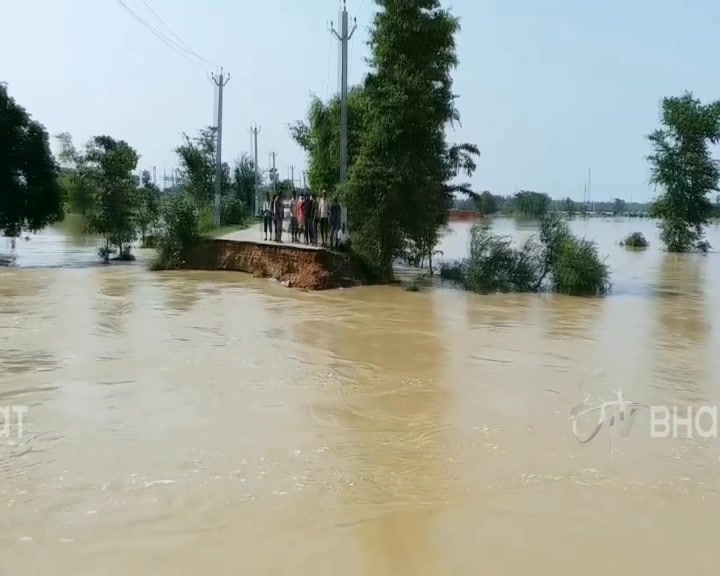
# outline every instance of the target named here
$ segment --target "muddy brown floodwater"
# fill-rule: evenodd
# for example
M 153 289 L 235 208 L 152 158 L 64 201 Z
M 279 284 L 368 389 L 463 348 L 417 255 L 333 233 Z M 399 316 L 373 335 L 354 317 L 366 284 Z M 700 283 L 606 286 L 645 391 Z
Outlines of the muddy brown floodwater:
M 150 273 L 141 264 L 96 266 L 94 242 L 64 229 L 49 230 L 17 246 L 17 267 L 0 271 L 0 407 L 27 406 L 21 438 L 12 420 L 9 437 L 0 439 L 0 575 L 103 575 L 433 575 L 717 575 L 719 570 L 720 482 L 717 438 L 651 438 L 649 410 L 641 409 L 628 436 L 613 439 L 608 426 L 594 443 L 582 447 L 573 436 L 569 412 L 582 399 L 581 382 L 608 401 L 614 388 L 641 404 L 699 408 L 720 403 L 720 255 L 672 256 L 661 253 L 651 222 L 595 220 L 573 223 L 578 232 L 597 239 L 614 271 L 614 295 L 598 300 L 528 295 L 475 296 L 442 287 L 411 294 L 396 288 L 374 287 L 316 293 L 295 292 L 238 273 Z M 459 257 L 466 249 L 468 227 L 460 224 L 442 241 L 445 257 Z M 646 252 L 628 252 L 614 245 L 623 235 L 640 228 L 653 243 Z M 532 231 L 532 225 L 498 220 L 496 228 L 521 237 Z M 718 228 L 709 229 L 710 242 L 720 248 Z

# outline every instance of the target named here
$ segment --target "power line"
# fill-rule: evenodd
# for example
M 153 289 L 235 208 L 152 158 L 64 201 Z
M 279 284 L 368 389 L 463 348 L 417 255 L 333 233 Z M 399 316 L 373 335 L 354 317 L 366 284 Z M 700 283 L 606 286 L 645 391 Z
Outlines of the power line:
M 362 0 L 362 1 L 360 5 L 355 14 L 354 19 L 355 19 L 364 5 L 365 1 L 366 0 Z
M 212 67 L 216 67 L 216 65 L 210 62 L 195 52 L 179 37 L 151 7 L 146 0 L 140 0 L 146 7 L 157 19 L 179 42 L 186 51 L 201 60 L 207 64 Z
M 115 0 L 129 13 L 142 25 L 146 28 L 171 49 L 186 59 L 192 64 L 201 68 L 203 67 L 197 62 L 188 57 L 184 48 L 166 37 L 159 32 L 124 3 L 123 0 Z

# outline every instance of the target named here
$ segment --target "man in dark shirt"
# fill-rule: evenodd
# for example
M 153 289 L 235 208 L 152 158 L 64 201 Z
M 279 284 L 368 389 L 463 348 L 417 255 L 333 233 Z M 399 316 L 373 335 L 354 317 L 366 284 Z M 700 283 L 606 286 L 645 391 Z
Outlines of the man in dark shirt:
M 282 242 L 283 223 L 284 215 L 284 203 L 282 198 L 279 194 L 275 194 L 274 205 L 275 233 L 275 242 Z
M 311 193 L 306 209 L 306 223 L 309 239 L 309 243 L 313 245 L 317 245 L 317 201 L 314 194 Z

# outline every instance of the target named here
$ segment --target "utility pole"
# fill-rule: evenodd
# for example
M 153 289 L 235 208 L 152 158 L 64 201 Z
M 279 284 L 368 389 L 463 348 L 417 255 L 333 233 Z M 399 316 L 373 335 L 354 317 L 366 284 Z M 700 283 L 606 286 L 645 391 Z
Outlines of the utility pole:
M 272 159 L 272 176 L 273 192 L 276 192 L 277 175 L 276 168 L 276 159 L 277 153 L 276 151 L 272 151 L 271 150 L 270 155 Z
M 253 136 L 254 140 L 254 161 L 255 183 L 255 213 L 258 214 L 260 204 L 259 187 L 259 179 L 258 156 L 257 137 L 261 130 L 256 124 L 255 126 L 250 128 L 250 131 Z
M 344 184 L 347 179 L 348 160 L 347 155 L 347 139 L 348 121 L 347 117 L 348 113 L 347 108 L 348 84 L 348 42 L 352 37 L 357 27 L 355 17 L 353 20 L 353 26 L 352 30 L 348 31 L 348 15 L 346 5 L 346 0 L 343 0 L 343 8 L 341 16 L 341 31 L 339 35 L 335 30 L 331 21 L 331 31 L 341 43 L 341 116 L 340 139 L 340 171 L 339 178 L 340 184 Z
M 218 108 L 217 129 L 216 161 L 215 194 L 214 226 L 220 227 L 221 182 L 222 178 L 222 120 L 223 98 L 223 89 L 230 79 L 229 73 L 225 79 L 222 67 L 218 78 L 213 73 L 211 77 L 213 82 L 218 88 L 218 97 L 217 104 Z
M 153 166 L 153 184 L 157 185 L 156 184 L 156 166 Z
M 294 170 L 294 165 L 291 165 L 290 168 L 291 177 L 292 187 L 293 191 L 295 189 Z
M 303 193 L 305 194 L 307 190 L 306 181 L 307 172 L 305 171 L 302 172 L 303 176 Z

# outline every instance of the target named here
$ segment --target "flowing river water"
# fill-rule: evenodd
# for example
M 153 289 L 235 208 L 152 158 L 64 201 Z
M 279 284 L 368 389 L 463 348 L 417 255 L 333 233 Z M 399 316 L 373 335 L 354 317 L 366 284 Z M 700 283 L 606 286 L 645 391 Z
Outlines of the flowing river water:
M 583 447 L 574 437 L 569 412 L 590 390 L 610 401 L 615 387 L 640 404 L 699 408 L 720 404 L 720 255 L 673 256 L 661 253 L 653 222 L 592 219 L 573 223 L 574 230 L 597 240 L 613 271 L 614 293 L 603 300 L 531 295 L 480 296 L 442 287 L 411 294 L 395 287 L 371 287 L 315 293 L 296 292 L 240 273 L 148 272 L 143 251 L 135 264 L 96 265 L 97 242 L 64 225 L 17 243 L 17 267 L 0 270 L 0 407 L 26 407 L 21 438 L 15 418 L 0 445 L 0 575 L 361 575 L 717 575 L 720 568 L 717 534 L 720 523 L 719 439 L 690 437 L 683 426 L 677 438 L 651 438 L 650 410 L 641 408 L 626 438 L 607 426 L 595 442 Z M 467 252 L 468 225 L 457 224 L 440 246 L 448 259 Z M 633 230 L 641 230 L 652 242 L 648 251 L 627 251 L 615 243 Z M 521 239 L 533 231 L 533 225 L 499 219 L 494 226 Z M 709 241 L 720 249 L 720 230 L 710 227 Z M 581 428 L 591 430 L 599 418 L 596 412 Z

